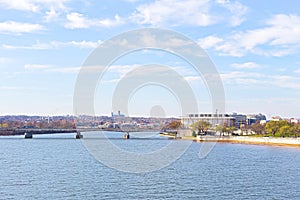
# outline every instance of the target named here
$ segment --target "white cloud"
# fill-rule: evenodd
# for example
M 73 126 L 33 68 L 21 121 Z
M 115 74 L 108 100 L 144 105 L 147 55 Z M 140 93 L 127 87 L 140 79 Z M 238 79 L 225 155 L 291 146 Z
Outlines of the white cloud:
M 84 16 L 83 14 L 74 12 L 67 15 L 67 23 L 65 24 L 65 28 L 72 29 L 81 29 L 93 27 L 109 27 L 121 25 L 124 23 L 123 19 L 122 19 L 117 15 L 116 14 L 114 19 L 101 19 L 103 20 L 97 19 L 90 19 Z
M 262 83 L 261 79 L 265 77 L 263 74 L 255 73 L 249 73 L 238 71 L 231 71 L 233 72 L 225 73 L 220 74 L 221 77 L 224 83 L 229 84 L 247 84 L 245 85 L 260 83 L 258 82 Z
M 155 26 L 164 26 L 169 25 L 174 26 L 178 26 L 182 25 L 185 26 L 189 25 L 194 26 L 208 26 L 220 22 L 229 21 L 232 26 L 237 26 L 241 24 L 246 18 L 244 17 L 248 10 L 248 8 L 242 4 L 236 1 L 232 2 L 228 0 L 216 0 L 216 5 L 213 1 L 207 0 L 188 0 L 184 1 L 178 0 L 156 0 L 150 3 L 146 3 L 139 5 L 136 9 L 136 11 L 132 14 L 131 19 L 135 22 L 139 24 L 149 24 Z M 218 14 L 213 14 L 212 7 L 214 4 L 223 9 L 218 10 Z M 229 17 L 228 14 L 224 11 L 229 10 Z
M 26 64 L 25 66 L 24 64 L 24 69 L 28 70 L 32 70 L 45 69 L 52 67 L 49 65 L 34 64 Z
M 139 1 L 140 0 L 124 0 L 131 3 L 135 3 Z
M 198 40 L 198 44 L 201 45 L 199 46 L 205 49 L 213 48 L 214 47 L 219 44 L 223 42 L 223 39 L 220 38 L 213 35 L 206 37 Z
M 111 72 L 120 74 L 122 76 L 129 72 L 130 71 L 139 66 L 140 65 L 133 64 L 135 65 L 113 65 L 108 68 L 108 72 Z
M 39 31 L 45 30 L 45 27 L 41 26 L 43 25 L 38 24 L 24 23 L 12 21 L 8 21 L 6 22 L 1 22 L 0 25 L 0 33 L 10 34 L 11 33 L 17 34 L 26 33 L 38 32 Z
M 258 73 L 253 73 L 237 71 L 231 71 L 233 72 L 224 73 L 220 74 L 223 81 L 223 83 L 227 84 L 242 85 L 247 85 L 250 87 L 255 87 L 253 86 L 262 87 L 271 87 L 273 86 L 283 88 L 291 89 L 295 89 L 299 90 L 300 88 L 300 77 L 295 76 L 283 75 L 269 75 Z
M 24 69 L 27 70 L 29 71 L 27 72 L 36 72 L 53 73 L 78 73 L 80 69 L 80 67 L 61 67 L 45 64 L 26 64 L 25 66 L 24 64 Z
M 296 70 L 295 69 L 295 73 L 300 73 L 300 69 Z
M 235 63 L 231 65 L 233 68 L 240 69 L 252 69 L 260 67 L 257 63 L 251 62 L 247 62 L 245 63 Z
M 69 0 L 0 0 L 0 4 L 2 7 L 2 8 L 19 10 L 35 12 L 39 12 L 43 9 L 53 8 L 54 9 L 66 9 L 65 3 Z
M 219 38 L 215 36 L 211 36 L 204 38 L 198 40 L 201 41 L 206 41 L 210 39 L 210 37 L 218 41 L 216 44 L 209 46 L 219 52 L 222 55 L 236 56 L 237 57 L 243 56 L 248 53 L 267 56 L 276 56 L 278 57 L 292 54 L 299 51 L 300 47 L 300 16 L 296 15 L 285 15 L 281 14 L 279 15 L 275 15 L 271 18 L 266 21 L 266 27 L 244 31 L 238 32 L 224 39 Z
M 9 86 L 0 86 L 0 90 L 8 90 L 8 91 L 12 90 L 16 90 L 21 89 L 19 87 Z
M 184 1 L 178 0 L 157 0 L 150 3 L 142 4 L 136 8 L 136 12 L 132 14 L 131 18 L 136 22 L 140 24 L 150 24 L 156 26 L 161 26 L 169 24 L 175 25 L 186 25 L 207 26 L 215 23 L 215 19 L 209 12 L 210 5 L 209 0 L 201 0 L 203 1 L 195 0 L 188 0 Z
M 8 9 L 25 10 L 28 11 L 37 12 L 39 10 L 39 6 L 34 3 L 34 2 L 26 0 L 17 1 L 5 0 L 0 0 L 0 4 L 5 8 L 6 7 Z
M 80 69 L 80 67 L 57 67 L 55 68 L 47 69 L 45 72 L 61 73 L 68 73 L 66 74 L 72 73 L 70 74 L 78 73 Z
M 34 44 L 30 46 L 19 46 L 4 44 L 3 43 L 2 48 L 11 50 L 20 49 L 38 50 L 42 50 L 49 49 L 52 47 L 49 44 L 37 43 L 35 44 Z
M 264 44 L 267 44 L 271 46 L 282 45 L 288 45 L 297 43 L 300 44 L 300 16 L 292 15 L 286 15 L 280 14 L 282 15 L 275 15 L 270 19 L 266 21 L 268 26 L 264 28 L 251 30 L 241 34 L 242 42 L 241 40 L 242 45 L 248 49 L 252 49 L 257 46 Z
M 283 72 L 287 71 L 287 68 L 281 68 L 277 69 L 279 72 Z
M 219 53 L 220 51 L 220 55 L 224 55 L 227 56 L 227 55 L 236 57 L 240 57 L 244 55 L 245 53 L 245 49 L 241 48 L 238 42 L 237 43 L 237 39 L 232 39 L 230 40 L 224 40 L 224 42 L 220 43 L 219 44 L 215 46 L 215 51 L 216 49 Z
M 218 3 L 230 11 L 231 15 L 231 17 L 230 21 L 232 26 L 239 26 L 245 19 L 244 15 L 248 12 L 248 8 L 239 2 L 237 1 L 233 2 L 233 3 L 228 0 L 217 0 L 217 4 Z
M 185 76 L 184 79 L 189 82 L 192 82 L 194 81 L 201 82 L 199 81 L 203 82 L 203 78 L 199 76 Z
M 278 76 L 274 76 L 274 80 L 273 84 L 274 84 L 279 87 L 294 89 L 295 89 L 299 90 L 300 88 L 300 78 L 298 77 L 289 76 L 285 75 L 276 75 Z
M 87 28 L 91 25 L 88 22 L 88 21 L 82 14 L 78 13 L 71 13 L 67 15 L 67 19 L 68 21 L 65 25 L 65 27 L 70 29 L 81 28 Z
M 0 6 L 4 9 L 11 9 L 30 12 L 41 14 L 42 12 L 45 16 L 43 17 L 46 22 L 50 22 L 56 20 L 54 19 L 58 18 L 61 13 L 62 12 L 66 12 L 70 9 L 65 5 L 71 0 L 0 0 Z
M 28 71 L 26 72 L 33 72 L 52 73 L 61 73 L 70 74 L 79 73 L 79 72 L 81 69 L 85 71 L 83 72 L 88 72 L 92 73 L 99 72 L 99 70 L 103 70 L 101 69 L 107 67 L 105 66 L 76 66 L 78 67 L 70 66 L 64 66 L 66 67 L 52 65 L 44 64 L 26 64 L 25 66 L 24 64 L 24 69 Z M 126 71 L 130 66 L 125 65 L 123 66 L 114 66 L 116 65 L 109 67 L 110 72 L 120 73 L 122 75 L 123 72 L 122 69 Z
M 64 42 L 54 41 L 50 43 L 50 45 L 57 48 L 60 47 L 67 47 L 69 46 L 79 48 L 96 48 L 103 42 L 99 40 L 94 42 L 95 41 L 89 41 L 83 40 L 81 41 L 74 41 Z
M 8 64 L 9 63 L 13 61 L 9 58 L 4 57 L 0 57 L 0 65 Z
M 244 49 L 242 49 L 236 41 L 240 39 L 239 37 L 235 36 L 235 35 L 230 38 L 223 39 L 214 35 L 210 35 L 212 36 L 206 36 L 208 37 L 198 39 L 198 45 L 205 49 L 214 49 L 220 53 L 220 55 L 228 55 L 238 57 L 242 56 L 244 53 Z
M 49 43 L 43 43 L 37 42 L 34 44 L 27 46 L 19 46 L 3 44 L 1 48 L 13 50 L 18 49 L 38 50 L 42 50 L 58 48 L 67 47 L 86 48 L 96 48 L 103 42 L 101 41 L 89 41 L 84 40 L 80 41 L 69 41 L 65 42 L 57 41 L 52 41 Z
M 50 22 L 54 20 L 59 17 L 60 14 L 53 8 L 52 8 L 48 11 L 46 11 L 46 13 L 44 17 L 44 18 L 46 22 Z

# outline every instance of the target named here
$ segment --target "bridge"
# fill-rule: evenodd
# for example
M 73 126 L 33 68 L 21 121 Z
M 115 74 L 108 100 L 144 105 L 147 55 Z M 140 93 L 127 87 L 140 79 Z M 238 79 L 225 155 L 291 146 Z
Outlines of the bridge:
M 75 133 L 75 139 L 79 139 L 83 137 L 81 133 L 83 132 L 100 131 L 104 131 L 121 132 L 125 133 L 124 137 L 125 139 L 129 139 L 129 133 L 132 132 L 150 132 L 161 131 L 158 129 L 151 129 L 131 128 L 123 128 L 125 129 L 117 128 L 97 128 L 81 127 L 77 127 L 79 128 L 69 129 L 61 129 L 49 128 L 45 129 L 33 128 L 20 128 L 0 129 L 0 136 L 17 135 L 24 135 L 25 138 L 32 138 L 32 135 L 41 134 L 46 134 L 71 133 Z

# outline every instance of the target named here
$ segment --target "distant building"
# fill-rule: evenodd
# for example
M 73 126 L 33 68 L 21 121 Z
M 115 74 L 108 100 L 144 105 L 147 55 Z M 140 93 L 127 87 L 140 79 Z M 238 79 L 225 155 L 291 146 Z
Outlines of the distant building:
M 247 115 L 247 125 L 251 125 L 256 123 L 258 121 L 263 121 L 263 120 L 265 121 L 266 120 L 266 116 L 260 113 L 258 114 L 251 114 Z
M 290 123 L 299 124 L 299 119 L 291 118 L 290 121 Z
M 245 127 L 247 124 L 248 126 L 247 120 L 247 116 L 242 114 L 232 113 L 234 114 L 232 114 L 229 116 L 234 118 L 234 126 L 238 128 Z
M 118 110 L 118 114 L 114 114 L 112 111 L 111 115 L 113 122 L 123 123 L 127 123 L 131 121 L 132 120 L 128 117 L 127 117 L 119 111 Z
M 184 117 L 181 118 L 182 123 L 185 128 L 190 128 L 190 125 L 200 120 L 203 120 L 209 122 L 213 127 L 219 125 L 235 126 L 235 118 L 227 114 L 209 114 L 201 113 L 199 114 L 189 114 L 188 116 Z
M 247 115 L 235 113 L 229 114 L 207 114 L 202 113 L 198 114 L 190 114 L 186 117 L 182 117 L 182 122 L 184 126 L 184 127 L 188 128 L 192 124 L 200 120 L 203 120 L 209 122 L 213 127 L 219 125 L 235 126 L 237 128 L 241 128 L 256 123 L 257 121 L 266 120 L 266 116 L 261 114 L 261 113 L 257 114 Z
M 283 119 L 279 116 L 276 116 L 272 117 L 271 121 L 281 121 Z
M 267 123 L 268 122 L 270 121 L 268 120 L 260 120 L 260 124 L 263 125 Z

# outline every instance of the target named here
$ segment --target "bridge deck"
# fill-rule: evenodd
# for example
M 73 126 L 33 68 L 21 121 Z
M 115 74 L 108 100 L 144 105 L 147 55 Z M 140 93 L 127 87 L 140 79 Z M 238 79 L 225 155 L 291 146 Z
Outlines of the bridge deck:
M 7 135 L 22 135 L 27 132 L 34 134 L 48 134 L 67 133 L 85 132 L 98 131 L 103 131 L 122 132 L 160 132 L 160 130 L 152 129 L 128 129 L 126 130 L 109 128 L 111 129 L 88 128 L 84 128 L 68 129 L 57 129 L 53 128 L 49 129 L 45 129 L 27 128 L 18 128 L 14 129 L 0 129 L 0 135 L 4 136 Z

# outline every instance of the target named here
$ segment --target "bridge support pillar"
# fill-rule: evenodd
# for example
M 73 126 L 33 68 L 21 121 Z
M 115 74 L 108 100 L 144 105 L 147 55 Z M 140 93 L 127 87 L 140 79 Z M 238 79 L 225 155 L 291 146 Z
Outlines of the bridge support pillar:
M 25 140 L 26 139 L 30 139 L 33 138 L 32 133 L 28 132 L 25 132 L 24 135 Z
M 75 139 L 82 139 L 83 137 L 83 135 L 78 131 L 77 130 L 75 137 Z
M 130 139 L 130 137 L 129 132 L 128 132 L 124 134 L 124 139 Z

